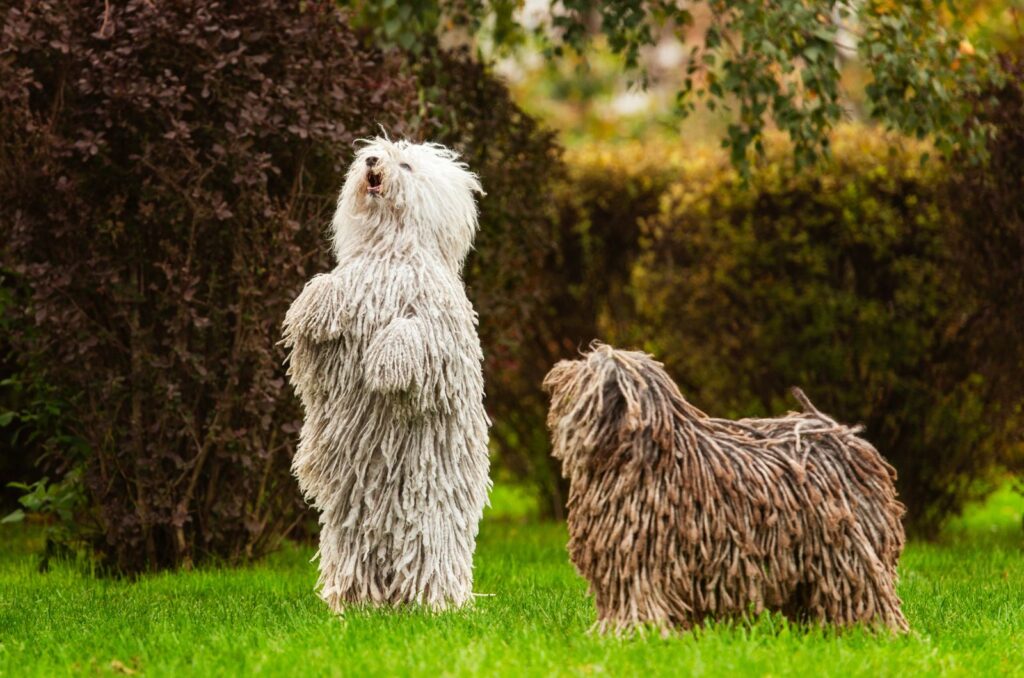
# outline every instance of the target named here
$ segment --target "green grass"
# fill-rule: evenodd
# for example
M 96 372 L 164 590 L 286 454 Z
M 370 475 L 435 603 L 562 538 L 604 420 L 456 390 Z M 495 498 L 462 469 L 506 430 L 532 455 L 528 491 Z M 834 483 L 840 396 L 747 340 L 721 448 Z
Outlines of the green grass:
M 37 533 L 28 528 L 4 526 L 0 534 L 0 676 L 139 673 L 151 676 L 216 675 L 462 675 L 794 675 L 799 676 L 1024 675 L 1024 539 L 1020 530 L 1021 499 L 1003 492 L 993 502 L 953 525 L 940 544 L 910 543 L 903 558 L 901 592 L 913 633 L 900 639 L 854 631 L 840 634 L 791 626 L 778 618 L 764 617 L 751 626 L 719 625 L 671 638 L 605 639 L 586 634 L 595 614 L 582 582 L 574 573 L 564 551 L 566 536 L 562 525 L 484 521 L 477 559 L 477 591 L 496 594 L 479 599 L 470 610 L 436 616 L 418 612 L 350 613 L 344 620 L 331 616 L 311 592 L 316 577 L 309 547 L 291 546 L 253 567 L 148 576 L 135 583 L 91 578 L 64 564 L 42 575 L 36 571 Z

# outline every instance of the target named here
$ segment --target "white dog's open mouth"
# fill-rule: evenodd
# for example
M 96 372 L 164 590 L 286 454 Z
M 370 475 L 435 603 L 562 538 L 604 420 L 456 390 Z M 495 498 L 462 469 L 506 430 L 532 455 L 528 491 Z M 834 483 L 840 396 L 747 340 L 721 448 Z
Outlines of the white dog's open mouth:
M 379 194 L 382 188 L 382 177 L 380 173 L 371 169 L 367 173 L 367 192 L 374 195 Z

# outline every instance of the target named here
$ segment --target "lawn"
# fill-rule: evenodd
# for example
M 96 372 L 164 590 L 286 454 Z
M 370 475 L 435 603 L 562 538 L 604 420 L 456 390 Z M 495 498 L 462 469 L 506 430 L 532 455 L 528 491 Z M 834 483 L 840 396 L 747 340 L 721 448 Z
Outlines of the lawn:
M 484 521 L 477 558 L 477 591 L 494 595 L 480 598 L 470 610 L 436 616 L 418 612 L 351 613 L 344 619 L 333 617 L 311 592 L 316 577 L 308 546 L 290 546 L 252 567 L 147 576 L 135 583 L 89 577 L 70 565 L 59 565 L 46 574 L 37 573 L 34 551 L 40 547 L 38 532 L 24 526 L 0 527 L 0 676 L 48 676 L 72 673 L 165 676 L 202 675 L 469 675 L 797 675 L 802 676 L 901 675 L 1024 675 L 1024 537 L 1020 529 L 1021 500 L 1007 491 L 950 527 L 939 543 L 910 543 L 904 555 L 900 590 L 913 633 L 897 638 L 854 631 L 839 634 L 791 626 L 779 618 L 763 617 L 751 626 L 718 625 L 670 638 L 608 639 L 587 635 L 595 614 L 583 583 L 575 574 L 564 553 L 565 529 L 559 524 L 522 524 L 491 517 Z

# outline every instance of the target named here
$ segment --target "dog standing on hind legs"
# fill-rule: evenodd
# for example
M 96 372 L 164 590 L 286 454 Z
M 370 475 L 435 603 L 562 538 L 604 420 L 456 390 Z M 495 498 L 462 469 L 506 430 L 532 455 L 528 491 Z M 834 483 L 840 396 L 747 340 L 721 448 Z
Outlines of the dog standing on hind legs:
M 376 138 L 360 148 L 346 178 L 331 227 L 337 268 L 310 280 L 289 309 L 284 324 L 284 344 L 290 351 L 289 378 L 304 406 L 305 418 L 292 468 L 305 497 L 320 513 L 319 592 L 336 613 L 353 604 L 386 605 L 419 604 L 438 610 L 465 605 L 472 597 L 472 562 L 478 526 L 489 489 L 487 435 L 489 422 L 483 406 L 482 353 L 476 331 L 477 316 L 465 294 L 460 272 L 478 226 L 474 193 L 482 193 L 479 181 L 452 152 L 440 146 Z
M 885 627 L 900 633 L 908 628 L 896 590 L 898 560 L 904 546 L 903 506 L 896 498 L 894 470 L 855 429 L 839 424 L 816 409 L 801 391 L 794 391 L 806 411 L 777 418 L 730 420 L 710 418 L 685 400 L 661 364 L 648 355 L 597 344 L 579 360 L 559 362 L 543 381 L 552 398 L 548 420 L 554 451 L 570 484 L 568 515 L 570 557 L 596 598 L 599 631 L 627 631 L 644 626 L 689 628 L 707 618 L 735 618 L 772 609 L 798 621 Z

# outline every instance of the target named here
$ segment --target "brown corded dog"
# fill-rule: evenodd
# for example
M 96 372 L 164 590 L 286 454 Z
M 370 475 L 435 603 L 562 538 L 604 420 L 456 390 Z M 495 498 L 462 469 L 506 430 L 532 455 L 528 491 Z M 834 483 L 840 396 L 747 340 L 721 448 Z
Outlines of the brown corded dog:
M 552 399 L 548 420 L 554 451 L 571 485 L 568 507 L 569 553 L 579 572 L 588 580 L 596 600 L 599 630 L 626 631 L 642 625 L 688 628 L 706 618 L 735 618 L 767 609 L 781 612 L 792 619 L 845 626 L 860 623 L 903 631 L 908 629 L 896 592 L 897 564 L 904 544 L 903 505 L 896 499 L 894 470 L 855 429 L 840 424 L 818 411 L 799 390 L 793 390 L 806 411 L 779 418 L 731 420 L 711 418 L 687 402 L 660 363 L 648 355 L 597 344 L 579 360 L 558 362 L 543 382 Z

